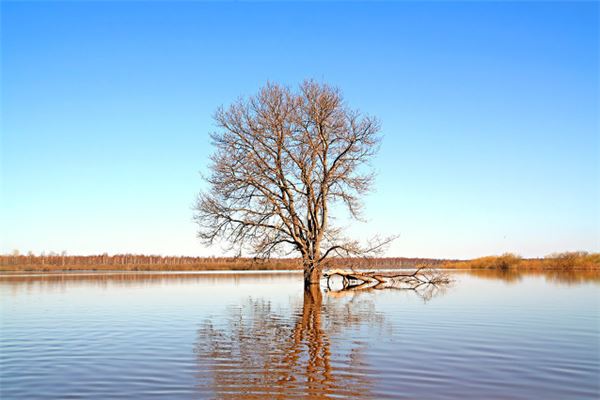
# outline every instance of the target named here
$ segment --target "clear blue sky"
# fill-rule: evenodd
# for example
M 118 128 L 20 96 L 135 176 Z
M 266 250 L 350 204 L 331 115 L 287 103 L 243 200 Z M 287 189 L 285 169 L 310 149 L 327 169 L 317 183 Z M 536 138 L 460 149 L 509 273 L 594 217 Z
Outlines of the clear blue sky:
M 211 150 L 208 133 L 214 129 L 211 116 L 216 107 L 254 92 L 268 80 L 294 85 L 307 77 L 339 85 L 350 105 L 381 118 L 385 137 L 379 156 L 373 161 L 378 172 L 377 191 L 366 198 L 368 224 L 355 224 L 348 229 L 362 238 L 376 233 L 401 235 L 387 255 L 435 257 L 471 257 L 512 251 L 528 257 L 568 250 L 600 251 L 599 3 L 593 2 L 363 3 L 39 2 L 5 2 L 1 4 L 2 87 L 2 251 L 66 251 L 70 254 L 131 252 L 156 254 L 219 255 L 220 248 L 206 249 L 196 240 L 191 207 L 203 183 L 198 172 L 205 170 Z

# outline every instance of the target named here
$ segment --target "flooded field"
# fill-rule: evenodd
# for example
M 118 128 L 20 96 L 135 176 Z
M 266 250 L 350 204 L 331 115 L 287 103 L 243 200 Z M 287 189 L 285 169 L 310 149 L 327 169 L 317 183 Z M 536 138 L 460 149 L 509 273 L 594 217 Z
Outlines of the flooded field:
M 0 275 L 0 394 L 3 399 L 62 398 L 303 398 L 439 398 L 594 399 L 600 395 L 600 328 L 599 279 L 597 275 L 557 274 L 525 275 L 491 272 L 451 272 L 454 282 L 446 287 L 425 291 L 389 289 L 354 292 L 333 292 L 325 289 L 303 292 L 301 273 L 135 273 Z

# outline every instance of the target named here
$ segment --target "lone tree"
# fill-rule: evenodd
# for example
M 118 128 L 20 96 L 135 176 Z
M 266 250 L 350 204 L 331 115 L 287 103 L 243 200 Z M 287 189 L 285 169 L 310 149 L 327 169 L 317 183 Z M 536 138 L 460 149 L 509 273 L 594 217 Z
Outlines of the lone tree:
M 219 108 L 214 115 L 219 130 L 211 135 L 215 151 L 211 157 L 210 176 L 205 178 L 210 188 L 198 196 L 195 219 L 199 226 L 198 236 L 207 244 L 225 240 L 234 248 L 245 249 L 257 256 L 267 258 L 274 254 L 288 254 L 299 252 L 303 262 L 305 287 L 319 283 L 324 260 L 331 256 L 352 256 L 368 254 L 379 250 L 392 239 L 375 239 L 365 246 L 344 236 L 341 229 L 332 226 L 330 212 L 333 204 L 342 204 L 353 218 L 360 219 L 361 203 L 360 198 L 372 188 L 373 176 L 367 165 L 378 149 L 380 124 L 377 119 L 348 108 L 338 88 L 305 80 L 295 92 L 284 86 L 269 83 L 255 96 L 238 100 L 227 109 Z

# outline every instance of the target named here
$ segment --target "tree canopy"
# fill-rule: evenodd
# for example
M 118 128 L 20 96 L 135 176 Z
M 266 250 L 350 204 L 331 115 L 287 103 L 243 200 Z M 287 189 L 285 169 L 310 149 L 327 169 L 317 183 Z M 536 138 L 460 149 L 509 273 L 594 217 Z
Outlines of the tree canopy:
M 239 99 L 227 108 L 220 107 L 213 116 L 219 129 L 211 135 L 215 151 L 211 157 L 210 176 L 205 177 L 210 188 L 200 194 L 197 201 L 195 219 L 199 226 L 199 237 L 208 244 L 223 240 L 240 249 L 245 249 L 259 257 L 268 257 L 274 254 L 297 252 L 301 255 L 304 265 L 306 283 L 318 283 L 322 263 L 328 257 L 336 255 L 356 255 L 379 249 L 388 239 L 378 240 L 366 246 L 346 237 L 340 228 L 331 223 L 330 211 L 333 203 L 341 203 L 354 218 L 360 219 L 362 207 L 361 197 L 372 188 L 374 176 L 368 164 L 378 150 L 380 142 L 380 124 L 377 119 L 349 108 L 345 103 L 339 89 L 309 80 L 302 83 L 297 92 L 278 84 L 267 83 L 255 96 Z

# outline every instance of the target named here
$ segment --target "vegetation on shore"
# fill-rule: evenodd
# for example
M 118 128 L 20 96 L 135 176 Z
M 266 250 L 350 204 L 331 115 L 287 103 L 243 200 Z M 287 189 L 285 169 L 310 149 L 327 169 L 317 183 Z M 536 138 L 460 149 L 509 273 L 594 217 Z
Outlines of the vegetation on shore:
M 211 271 L 234 270 L 301 270 L 303 266 L 301 259 L 291 258 L 276 258 L 267 260 L 237 257 L 170 257 L 126 254 L 118 255 L 69 256 L 65 254 L 33 255 L 34 254 L 22 255 L 16 253 L 9 255 L 0 255 L 0 272 L 100 271 Z M 579 270 L 600 271 L 600 253 L 592 254 L 581 252 L 555 254 L 544 258 L 527 259 L 511 254 L 486 257 L 469 260 L 448 260 L 394 257 L 382 258 L 335 258 L 328 260 L 327 268 L 387 269 L 400 268 L 412 268 L 422 265 L 445 269 L 495 270 L 544 271 L 562 271 Z
M 574 252 L 567 252 L 549 255 L 543 258 L 521 258 L 520 256 L 508 253 L 500 256 L 490 256 L 470 260 L 452 261 L 443 262 L 438 268 L 451 269 L 473 269 L 482 270 L 486 269 L 497 270 L 509 270 L 530 271 L 549 270 L 554 271 L 567 270 L 600 270 L 600 253 Z

